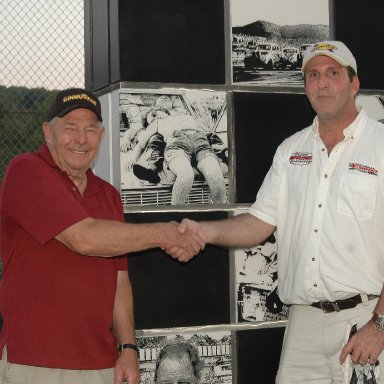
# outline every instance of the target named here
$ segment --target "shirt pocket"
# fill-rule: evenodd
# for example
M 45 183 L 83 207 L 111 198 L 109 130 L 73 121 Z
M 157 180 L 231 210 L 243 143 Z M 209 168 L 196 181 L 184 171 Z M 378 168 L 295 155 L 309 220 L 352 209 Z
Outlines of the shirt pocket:
M 342 177 L 339 187 L 337 202 L 337 208 L 339 213 L 362 220 L 366 220 L 371 218 L 375 207 L 379 178 L 375 175 L 359 173 L 345 173 Z

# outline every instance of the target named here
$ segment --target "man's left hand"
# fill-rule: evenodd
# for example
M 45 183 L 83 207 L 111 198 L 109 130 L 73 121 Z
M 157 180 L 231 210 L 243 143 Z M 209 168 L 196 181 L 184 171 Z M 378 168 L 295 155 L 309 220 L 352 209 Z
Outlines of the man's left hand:
M 351 354 L 351 359 L 354 364 L 364 365 L 368 362 L 371 364 L 375 364 L 378 357 L 384 348 L 384 333 L 378 329 L 372 321 L 369 321 L 352 336 L 342 350 L 340 357 L 340 363 L 343 363 L 348 355 Z
M 120 384 L 124 383 L 131 384 L 140 384 L 140 373 L 137 355 L 136 351 L 128 349 L 122 351 L 116 363 L 115 368 L 115 373 L 114 384 Z

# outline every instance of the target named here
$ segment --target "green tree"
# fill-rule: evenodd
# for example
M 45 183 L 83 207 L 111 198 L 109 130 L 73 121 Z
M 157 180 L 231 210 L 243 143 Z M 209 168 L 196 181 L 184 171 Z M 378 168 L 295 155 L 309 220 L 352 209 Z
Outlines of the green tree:
M 35 151 L 43 141 L 43 136 L 41 126 L 47 114 L 49 106 L 57 92 L 48 90 L 41 88 L 10 87 L 0 86 L 0 144 L 1 148 L 0 167 L 0 180 L 2 180 L 8 163 L 11 158 L 22 152 Z

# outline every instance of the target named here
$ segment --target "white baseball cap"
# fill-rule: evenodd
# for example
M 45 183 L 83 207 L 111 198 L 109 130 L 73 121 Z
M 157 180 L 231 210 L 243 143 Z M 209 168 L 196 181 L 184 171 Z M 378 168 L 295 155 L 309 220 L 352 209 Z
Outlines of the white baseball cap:
M 337 41 L 322 41 L 314 44 L 308 47 L 304 52 L 303 61 L 301 71 L 304 72 L 305 66 L 313 57 L 322 55 L 327 56 L 331 58 L 344 67 L 351 66 L 357 74 L 357 66 L 355 58 L 351 52 L 343 42 Z

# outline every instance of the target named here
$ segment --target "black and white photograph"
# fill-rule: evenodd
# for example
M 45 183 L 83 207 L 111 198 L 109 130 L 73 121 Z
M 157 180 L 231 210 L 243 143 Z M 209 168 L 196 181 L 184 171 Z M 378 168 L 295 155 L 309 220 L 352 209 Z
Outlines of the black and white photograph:
M 303 53 L 309 45 L 322 40 L 330 39 L 329 20 L 329 0 L 271 0 L 267 1 L 255 0 L 231 0 L 232 60 L 232 74 L 234 83 L 256 84 L 270 86 L 303 86 L 301 71 Z
M 173 205 L 196 204 L 226 204 L 228 200 L 228 149 L 226 93 L 217 91 L 176 89 L 156 91 L 121 89 L 119 97 L 120 129 L 121 193 L 124 205 Z
M 282 303 L 278 295 L 277 256 L 277 243 L 273 234 L 266 241 L 255 247 L 242 249 L 235 249 L 235 264 L 237 308 L 237 322 L 244 322 L 287 320 L 290 307 Z M 236 215 L 245 211 L 237 210 Z
M 141 384 L 179 383 L 198 384 L 211 384 L 232 383 L 231 335 L 229 331 L 215 331 L 207 333 L 189 333 L 155 336 L 144 336 L 136 338 L 140 353 L 139 360 L 141 375 Z
M 369 117 L 380 122 L 384 124 L 384 96 L 380 95 L 358 95 L 356 99 L 356 104 L 362 106 L 367 113 Z

